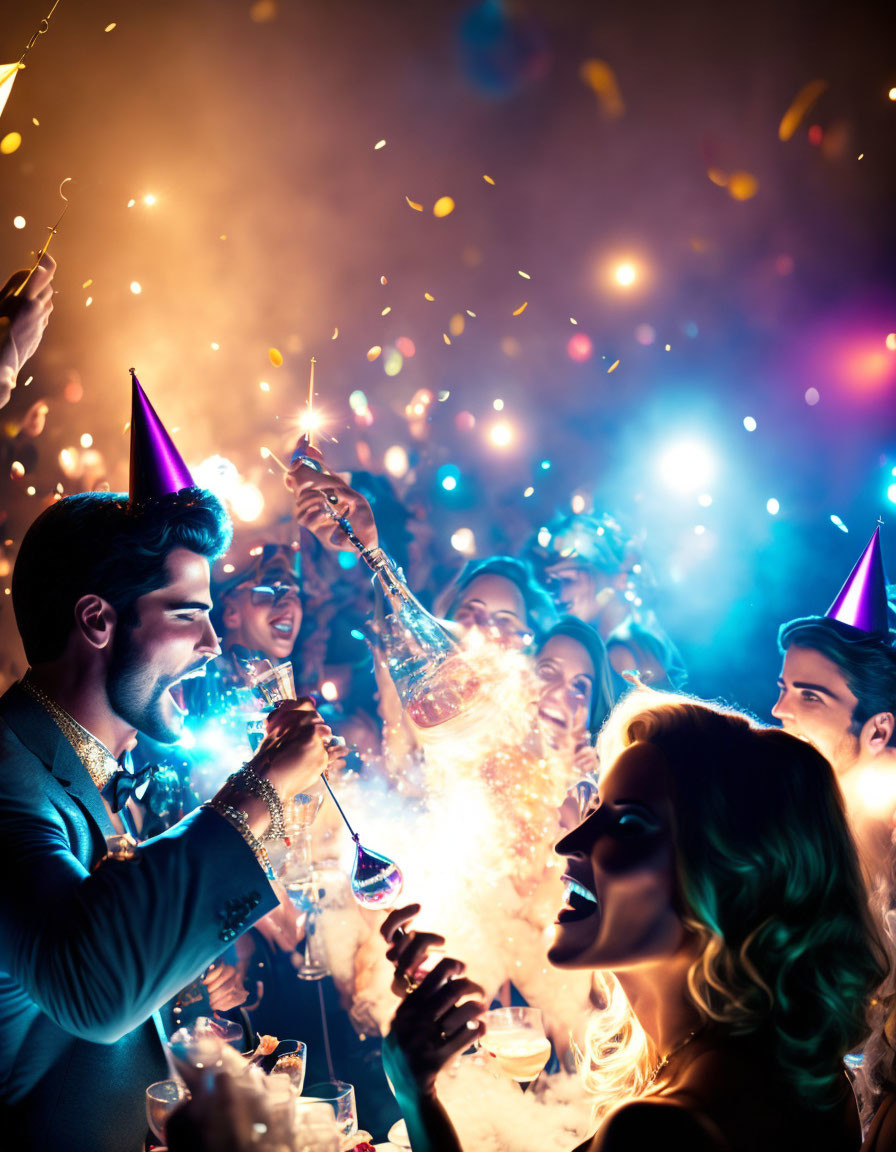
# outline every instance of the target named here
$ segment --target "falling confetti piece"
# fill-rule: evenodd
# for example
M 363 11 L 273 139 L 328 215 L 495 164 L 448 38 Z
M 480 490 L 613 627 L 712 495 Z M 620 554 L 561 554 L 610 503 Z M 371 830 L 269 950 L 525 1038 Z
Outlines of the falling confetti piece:
M 473 318 L 477 318 L 476 313 L 471 310 L 467 309 L 466 311 L 469 316 Z
M 490 185 L 494 186 L 496 182 L 493 178 L 488 175 L 483 175 L 483 180 Z
M 451 345 L 451 340 L 447 333 L 443 332 L 442 336 L 444 341 L 446 345 Z
M 36 117 L 32 117 L 32 123 L 35 127 L 39 126 L 39 121 Z
M 534 492 L 534 486 L 530 486 L 525 489 L 523 494 L 524 498 L 528 498 L 532 496 Z
M 523 278 L 527 280 L 531 280 L 531 275 L 521 270 L 518 270 L 518 275 Z
M 391 311 L 391 306 L 388 306 L 382 310 L 381 315 L 381 316 L 385 316 L 388 315 Z
M 92 286 L 93 282 L 94 282 L 92 278 L 89 278 L 82 283 L 82 290 Z
M 438 402 L 444 402 L 449 398 L 450 394 L 450 390 L 443 390 L 438 393 Z
M 443 196 L 436 201 L 433 207 L 433 214 L 438 218 L 443 218 L 451 214 L 455 207 L 455 202 L 450 196 Z
M 376 143 L 373 150 L 380 150 L 386 146 L 386 139 L 382 139 Z
M 136 203 L 136 199 L 130 199 L 127 204 L 127 208 L 132 208 Z
M 22 137 L 20 133 L 14 131 L 7 134 L 0 141 L 0 153 L 7 155 L 14 153 L 20 146 L 22 142 Z
M 366 356 L 369 362 L 373 362 L 382 354 L 382 347 L 377 345 L 373 346 L 367 351 Z
M 576 319 L 571 316 L 570 317 L 570 323 L 577 326 L 578 323 Z
M 382 286 L 386 286 L 388 283 L 387 277 L 383 274 L 380 278 L 380 282 Z
M 281 352 L 275 347 L 270 347 L 268 350 L 268 354 L 271 364 L 276 367 L 282 366 L 283 362 L 283 357 Z
M 513 313 L 514 317 L 521 315 L 528 305 L 528 301 L 525 301 L 522 305 L 517 308 Z
M 579 71 L 580 78 L 596 95 L 604 115 L 607 119 L 620 119 L 624 114 L 625 108 L 615 73 L 608 63 L 602 60 L 584 60 Z
M 822 80 L 813 80 L 807 84 L 799 91 L 788 109 L 782 118 L 778 130 L 779 141 L 786 142 L 792 138 L 807 113 L 827 88 L 827 83 Z
M 729 179 L 727 187 L 730 196 L 737 201 L 745 201 L 754 197 L 758 191 L 759 185 L 755 176 L 748 172 L 739 171 L 733 173 Z
M 335 340 L 337 339 L 339 334 L 339 330 L 338 327 L 334 327 L 334 330 L 332 335 L 331 340 Z
M 423 205 L 420 203 L 412 201 L 409 197 L 405 196 L 406 201 L 411 208 L 416 211 L 423 212 Z
M 621 361 L 617 359 L 607 370 L 608 374 L 613 372 L 618 366 Z
M 93 301 L 93 298 L 94 297 L 90 296 L 86 299 L 85 303 L 85 307 L 90 307 Z
M 109 33 L 117 27 L 117 22 L 112 22 L 105 27 L 104 32 Z
M 424 294 L 424 298 L 428 301 L 433 302 L 435 298 L 429 292 L 425 292 Z

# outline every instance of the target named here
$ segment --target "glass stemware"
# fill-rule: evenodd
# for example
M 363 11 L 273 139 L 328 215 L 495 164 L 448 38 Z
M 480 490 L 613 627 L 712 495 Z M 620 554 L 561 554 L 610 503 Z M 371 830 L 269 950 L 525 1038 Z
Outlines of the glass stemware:
M 171 1079 L 157 1082 L 148 1087 L 145 1094 L 147 1123 L 158 1140 L 165 1140 L 165 1128 L 169 1117 L 178 1106 L 191 1098 L 190 1094 L 183 1083 L 177 1080 Z
M 493 1060 L 502 1071 L 525 1088 L 541 1073 L 550 1058 L 551 1046 L 544 1030 L 541 1010 L 529 1007 L 503 1007 L 485 1012 L 480 1019 L 486 1024 L 486 1032 L 477 1042 L 484 1053 Z
M 318 1082 L 308 1087 L 306 1093 L 297 1102 L 298 1107 L 324 1103 L 332 1108 L 340 1133 L 344 1138 L 358 1133 L 358 1124 L 354 1088 L 351 1084 L 340 1081 Z

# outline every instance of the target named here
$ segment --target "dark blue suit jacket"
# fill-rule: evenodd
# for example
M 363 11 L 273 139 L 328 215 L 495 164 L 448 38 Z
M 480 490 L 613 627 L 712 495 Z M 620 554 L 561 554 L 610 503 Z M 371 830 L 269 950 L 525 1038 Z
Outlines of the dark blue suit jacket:
M 135 860 L 98 863 L 105 852 L 105 836 L 115 833 L 94 783 L 52 718 L 17 684 L 0 698 L 0 1131 L 15 1151 L 61 1149 L 71 1152 L 139 1152 L 146 1133 L 144 1088 L 168 1075 L 162 1043 L 152 1013 L 194 979 L 245 928 L 276 906 L 276 898 L 251 850 L 231 824 L 209 809 L 197 810 L 165 833 L 141 844 Z

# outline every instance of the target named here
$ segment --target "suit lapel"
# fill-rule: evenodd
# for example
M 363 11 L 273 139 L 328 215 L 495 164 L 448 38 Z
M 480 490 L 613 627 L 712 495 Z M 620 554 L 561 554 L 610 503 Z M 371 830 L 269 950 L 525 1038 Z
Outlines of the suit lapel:
M 16 683 L 0 698 L 0 715 L 26 747 L 41 759 L 67 793 L 73 797 L 94 821 L 102 838 L 116 834 L 98 789 L 68 740 L 41 704 Z

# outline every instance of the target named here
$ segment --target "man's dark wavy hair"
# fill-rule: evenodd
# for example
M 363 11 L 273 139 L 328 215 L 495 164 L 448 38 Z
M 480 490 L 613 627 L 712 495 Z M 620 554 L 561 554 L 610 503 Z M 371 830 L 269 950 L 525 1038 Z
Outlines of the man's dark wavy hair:
M 165 567 L 169 552 L 180 547 L 207 557 L 210 564 L 228 548 L 233 529 L 220 501 L 208 491 L 195 487 L 130 506 L 127 494 L 94 492 L 72 495 L 53 504 L 36 519 L 23 538 L 11 580 L 13 608 L 27 659 L 31 665 L 52 661 L 62 655 L 73 627 L 75 605 L 84 595 L 96 594 L 109 602 L 126 628 L 137 623 L 136 600 L 168 582 Z
M 893 631 L 888 640 L 864 632 L 831 618 L 814 616 L 794 619 L 782 625 L 778 634 L 778 647 L 782 654 L 792 646 L 815 650 L 837 665 L 857 702 L 851 719 L 850 730 L 852 735 L 858 736 L 867 720 L 878 713 L 889 712 L 896 714 L 896 649 L 892 644 Z

